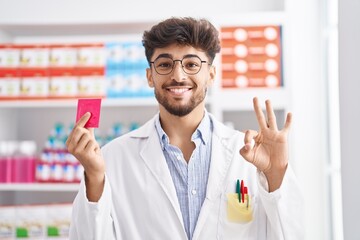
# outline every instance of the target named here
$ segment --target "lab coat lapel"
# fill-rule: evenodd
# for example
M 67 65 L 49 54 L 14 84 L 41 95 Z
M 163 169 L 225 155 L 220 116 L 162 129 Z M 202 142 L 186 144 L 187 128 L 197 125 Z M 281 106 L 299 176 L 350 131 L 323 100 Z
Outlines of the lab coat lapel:
M 149 169 L 151 171 L 168 198 L 172 205 L 175 212 L 178 217 L 180 223 L 183 227 L 183 221 L 181 212 L 177 197 L 176 191 L 173 182 L 160 144 L 158 135 L 156 131 L 154 122 L 150 120 L 150 125 L 148 127 L 147 132 L 149 133 L 147 141 L 143 148 L 140 151 L 140 155 Z
M 211 162 L 207 188 L 206 198 L 203 204 L 197 223 L 193 237 L 193 239 L 198 239 L 200 234 L 203 229 L 207 217 L 213 205 L 217 198 L 219 198 L 222 192 L 225 187 L 225 180 L 234 153 L 236 153 L 236 143 L 229 138 L 235 136 L 234 131 L 226 127 L 212 117 L 214 125 L 214 131 L 212 137 L 212 145 Z

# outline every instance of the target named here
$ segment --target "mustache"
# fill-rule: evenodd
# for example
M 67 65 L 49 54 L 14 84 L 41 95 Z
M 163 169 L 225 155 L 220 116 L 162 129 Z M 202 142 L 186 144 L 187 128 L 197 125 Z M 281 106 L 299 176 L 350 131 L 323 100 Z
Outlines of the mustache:
M 173 80 L 171 82 L 163 85 L 163 88 L 171 87 L 175 87 L 188 86 L 194 87 L 194 84 L 190 81 L 182 81 L 180 82 Z

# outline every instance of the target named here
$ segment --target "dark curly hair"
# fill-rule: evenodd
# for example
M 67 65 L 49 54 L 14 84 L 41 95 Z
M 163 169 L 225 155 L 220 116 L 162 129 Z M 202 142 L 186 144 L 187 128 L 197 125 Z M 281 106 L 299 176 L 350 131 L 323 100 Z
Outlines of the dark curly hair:
M 163 48 L 175 43 L 181 45 L 188 45 L 204 51 L 209 58 L 211 64 L 215 57 L 216 53 L 220 52 L 221 46 L 220 48 L 219 32 L 207 19 L 200 19 L 198 20 L 190 17 L 180 18 L 172 17 L 153 26 L 150 30 L 143 33 L 142 43 L 145 48 L 145 54 L 148 62 L 150 62 L 156 48 Z

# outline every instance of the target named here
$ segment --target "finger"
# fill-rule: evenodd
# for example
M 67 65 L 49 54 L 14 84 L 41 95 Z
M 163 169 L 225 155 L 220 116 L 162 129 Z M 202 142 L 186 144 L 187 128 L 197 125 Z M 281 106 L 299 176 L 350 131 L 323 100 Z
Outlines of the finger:
M 258 99 L 256 96 L 253 100 L 254 109 L 255 111 L 258 123 L 258 124 L 261 130 L 262 129 L 267 128 L 267 123 L 265 117 L 261 108 L 259 104 Z
M 79 134 L 79 129 L 83 128 L 88 120 L 90 119 L 92 113 L 88 112 L 84 114 L 74 126 L 73 130 L 70 133 L 65 144 L 68 146 L 72 143 L 70 142 L 77 142 L 78 138 L 79 140 L 81 136 L 75 137 L 73 137 L 77 134 Z
M 100 148 L 99 147 L 96 141 L 89 141 L 85 147 L 84 151 L 85 150 L 87 152 L 98 152 L 96 151 Z
M 83 134 L 77 143 L 76 150 L 77 153 L 83 153 L 81 152 L 85 151 L 86 147 L 89 143 L 90 142 L 92 141 L 92 137 L 91 139 L 90 134 L 85 134 L 87 133 Z
M 91 113 L 90 112 L 86 112 L 79 120 L 75 125 L 74 128 L 79 127 L 84 127 L 86 123 L 87 123 L 91 116 Z
M 79 142 L 83 136 L 84 135 L 88 133 L 88 130 L 84 128 L 80 127 L 77 127 L 73 129 L 68 138 L 66 142 L 67 147 L 70 152 L 71 152 L 77 149 L 78 147 Z
M 287 115 L 285 123 L 284 128 L 283 130 L 287 132 L 290 130 L 291 122 L 292 124 L 292 113 L 287 113 Z
M 276 120 L 276 116 L 273 110 L 272 105 L 270 100 L 267 100 L 265 101 L 266 105 L 266 109 L 268 121 L 268 124 L 270 129 L 276 130 L 278 129 Z
M 89 131 L 92 138 L 93 137 L 95 140 L 94 128 L 88 128 Z
M 254 139 L 258 134 L 258 132 L 254 130 L 248 130 L 245 132 L 244 143 L 245 147 L 244 145 L 246 151 L 251 150 L 254 144 Z

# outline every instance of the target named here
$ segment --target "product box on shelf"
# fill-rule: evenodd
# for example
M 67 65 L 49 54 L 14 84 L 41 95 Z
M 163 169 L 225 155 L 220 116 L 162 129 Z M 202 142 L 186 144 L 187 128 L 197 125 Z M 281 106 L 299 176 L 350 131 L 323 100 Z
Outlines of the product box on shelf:
M 48 69 L 43 69 L 40 68 L 36 69 L 22 69 L 20 73 L 21 77 L 20 92 L 20 97 L 23 98 L 47 98 L 49 95 L 49 84 Z
M 11 240 L 15 239 L 16 234 L 15 227 L 15 218 L 16 220 L 15 207 L 13 206 L 0 206 L 0 239 L 7 240 Z
M 77 66 L 80 67 L 86 67 L 84 68 L 91 67 L 104 67 L 105 65 L 105 59 L 106 55 L 105 53 L 104 44 L 103 43 L 96 43 L 92 44 L 77 44 L 73 46 L 76 47 L 77 51 Z
M 20 67 L 23 68 L 46 68 L 49 66 L 49 62 L 50 50 L 49 45 L 18 45 L 21 51 L 20 58 Z
M 74 98 L 78 96 L 79 95 L 79 91 L 78 87 L 79 83 L 79 77 L 78 77 L 75 69 L 73 68 L 50 68 L 49 71 L 50 84 L 49 87 L 49 97 L 52 98 Z
M 106 73 L 106 90 L 107 88 L 106 96 L 109 98 L 134 97 L 148 97 L 154 95 L 153 90 L 149 86 L 145 74 L 145 70 L 139 70 L 108 70 Z
M 8 206 L 0 206 L 0 239 L 6 240 L 21 239 L 35 239 L 39 240 L 52 239 L 68 239 L 71 220 L 71 213 L 72 205 L 68 203 L 64 204 L 34 205 Z
M 20 65 L 20 55 L 21 51 L 20 48 L 15 45 L 11 44 L 1 44 L 0 47 L 0 69 L 3 68 L 18 68 Z
M 19 98 L 20 94 L 20 80 L 19 73 L 17 69 L 5 68 L 0 68 L 0 99 L 15 99 Z
M 51 45 L 50 48 L 50 53 L 49 60 L 50 64 L 49 64 L 51 68 L 72 68 L 76 67 L 78 63 L 78 59 L 77 48 L 71 45 L 65 45 L 67 44 L 62 45 L 60 44 L 58 45 Z
M 141 42 L 110 42 L 105 44 L 107 56 L 105 69 L 106 87 L 107 91 L 105 95 L 109 98 L 134 97 L 144 97 L 153 96 L 153 90 L 148 87 L 145 70 L 148 66 L 146 58 L 144 55 L 144 49 Z
M 110 69 L 112 70 L 116 69 L 120 70 L 139 69 L 145 70 L 148 65 L 146 58 L 144 55 L 144 48 L 140 42 L 129 42 L 125 41 L 123 42 L 108 42 L 105 44 L 106 58 L 106 70 Z
M 82 68 L 76 69 L 76 72 L 79 77 L 78 90 L 78 96 L 81 97 L 104 97 L 106 93 L 106 86 L 104 74 L 105 69 L 102 67 L 98 67 L 100 68 Z
M 222 87 L 227 88 L 267 87 L 281 87 L 282 83 L 282 65 L 281 26 L 269 25 L 267 26 L 249 26 L 227 27 L 221 28 L 221 42 L 222 48 L 221 52 L 222 72 Z

